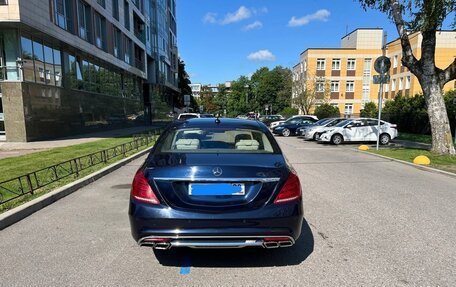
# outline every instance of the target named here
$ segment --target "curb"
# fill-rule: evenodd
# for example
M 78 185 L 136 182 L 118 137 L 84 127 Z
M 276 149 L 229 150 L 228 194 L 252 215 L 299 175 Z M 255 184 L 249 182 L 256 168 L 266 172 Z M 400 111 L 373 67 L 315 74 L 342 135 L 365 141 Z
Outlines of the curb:
M 429 167 L 420 165 L 417 165 L 413 163 L 393 158 L 373 153 L 372 153 L 368 151 L 364 151 L 354 150 L 356 152 L 367 154 L 381 158 L 386 159 L 408 165 L 416 168 L 421 170 L 440 174 L 449 176 L 455 178 L 456 178 L 456 174 L 454 173 L 449 172 Z
M 88 175 L 76 181 L 66 185 L 32 200 L 10 210 L 0 214 L 0 230 L 2 230 L 9 226 L 14 224 L 49 205 L 68 195 L 93 182 L 114 171 L 136 159 L 148 153 L 152 147 L 149 147 L 144 150 L 130 156 L 106 167 L 94 173 Z

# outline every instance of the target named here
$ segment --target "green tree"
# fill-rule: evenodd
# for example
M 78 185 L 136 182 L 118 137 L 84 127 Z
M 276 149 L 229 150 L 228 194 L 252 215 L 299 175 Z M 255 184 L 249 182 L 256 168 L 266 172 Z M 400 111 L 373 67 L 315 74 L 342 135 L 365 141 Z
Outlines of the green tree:
M 251 110 L 248 104 L 248 99 L 249 93 L 251 89 L 250 80 L 246 76 L 242 76 L 237 80 L 232 82 L 231 87 L 231 92 L 230 92 L 226 103 L 228 116 L 232 117 L 236 117 L 238 115 L 244 115 Z
M 180 93 L 174 95 L 174 106 L 180 108 L 184 107 L 184 95 L 190 95 L 191 97 L 191 104 L 192 108 L 195 108 L 195 100 L 193 99 L 191 87 L 190 86 L 191 82 L 188 74 L 185 69 L 185 64 L 183 60 L 179 58 L 178 67 L 178 86 L 180 90 Z
M 265 105 L 272 106 L 271 114 L 280 111 L 287 107 L 291 107 L 292 83 L 292 73 L 289 69 L 278 66 L 271 70 L 267 67 L 263 67 L 259 69 L 252 75 L 250 83 L 250 89 L 251 93 L 248 98 L 248 106 L 250 107 L 250 111 L 254 110 L 263 112 Z
M 437 30 L 441 28 L 442 24 L 449 15 L 453 15 L 456 8 L 456 0 L 359 0 L 361 4 L 364 8 L 372 8 L 377 9 L 387 14 L 393 21 L 396 27 L 401 41 L 402 51 L 402 64 L 410 70 L 418 79 L 422 88 L 427 107 L 432 134 L 432 151 L 439 154 L 446 154 L 455 155 L 456 151 L 452 140 L 448 114 L 445 106 L 443 90 L 444 85 L 450 81 L 456 79 L 456 58 L 447 68 L 443 69 L 436 67 L 435 62 L 436 38 Z M 422 37 L 421 50 L 421 58 L 418 60 L 414 54 L 410 43 L 409 36 L 410 32 L 421 32 Z M 456 27 L 456 20 L 453 20 L 453 26 Z
M 300 112 L 299 111 L 297 108 L 287 107 L 283 109 L 280 113 L 282 115 L 287 118 L 292 117 L 290 116 L 296 115 Z
M 360 111 L 360 115 L 361 117 L 374 118 L 378 117 L 378 111 L 377 106 L 376 104 L 372 102 L 369 102 L 365 104 L 364 108 Z
M 340 115 L 340 111 L 338 107 L 337 106 L 333 106 L 327 103 L 325 103 L 321 105 L 316 107 L 314 115 L 315 114 L 319 119 L 335 117 L 339 117 Z

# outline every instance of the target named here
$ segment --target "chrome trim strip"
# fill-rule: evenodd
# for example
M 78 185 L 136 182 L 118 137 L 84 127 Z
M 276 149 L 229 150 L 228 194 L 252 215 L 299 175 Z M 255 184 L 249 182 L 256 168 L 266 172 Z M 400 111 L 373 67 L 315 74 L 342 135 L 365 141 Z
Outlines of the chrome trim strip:
M 276 182 L 280 181 L 280 178 L 203 178 L 205 179 L 197 178 L 192 178 L 174 177 L 176 178 L 170 177 L 155 177 L 154 180 L 157 181 L 176 181 L 197 182 L 261 182 L 263 183 Z
M 201 248 L 234 248 L 253 247 L 257 246 L 261 247 L 263 244 L 263 242 L 258 240 L 250 240 L 252 241 L 247 240 L 241 241 L 243 240 L 214 241 L 205 241 L 207 240 L 195 241 L 177 240 L 171 242 L 171 247 L 178 247 Z

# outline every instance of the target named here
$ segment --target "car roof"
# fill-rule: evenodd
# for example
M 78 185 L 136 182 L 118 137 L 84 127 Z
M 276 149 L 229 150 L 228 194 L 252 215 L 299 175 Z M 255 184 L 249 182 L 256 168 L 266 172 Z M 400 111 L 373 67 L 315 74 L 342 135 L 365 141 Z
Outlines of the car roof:
M 213 127 L 234 128 L 242 128 L 260 130 L 264 131 L 268 129 L 266 126 L 254 120 L 240 119 L 223 118 L 219 118 L 219 123 L 217 123 L 217 118 L 194 118 L 190 119 L 180 122 L 175 122 L 171 127 L 180 128 L 209 128 Z

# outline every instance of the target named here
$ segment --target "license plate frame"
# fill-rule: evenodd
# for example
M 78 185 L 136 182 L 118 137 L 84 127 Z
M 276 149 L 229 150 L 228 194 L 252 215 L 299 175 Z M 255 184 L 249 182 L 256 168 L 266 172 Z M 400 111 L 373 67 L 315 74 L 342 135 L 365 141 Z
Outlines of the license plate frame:
M 191 196 L 245 196 L 245 183 L 190 183 L 188 189 L 188 195 Z

